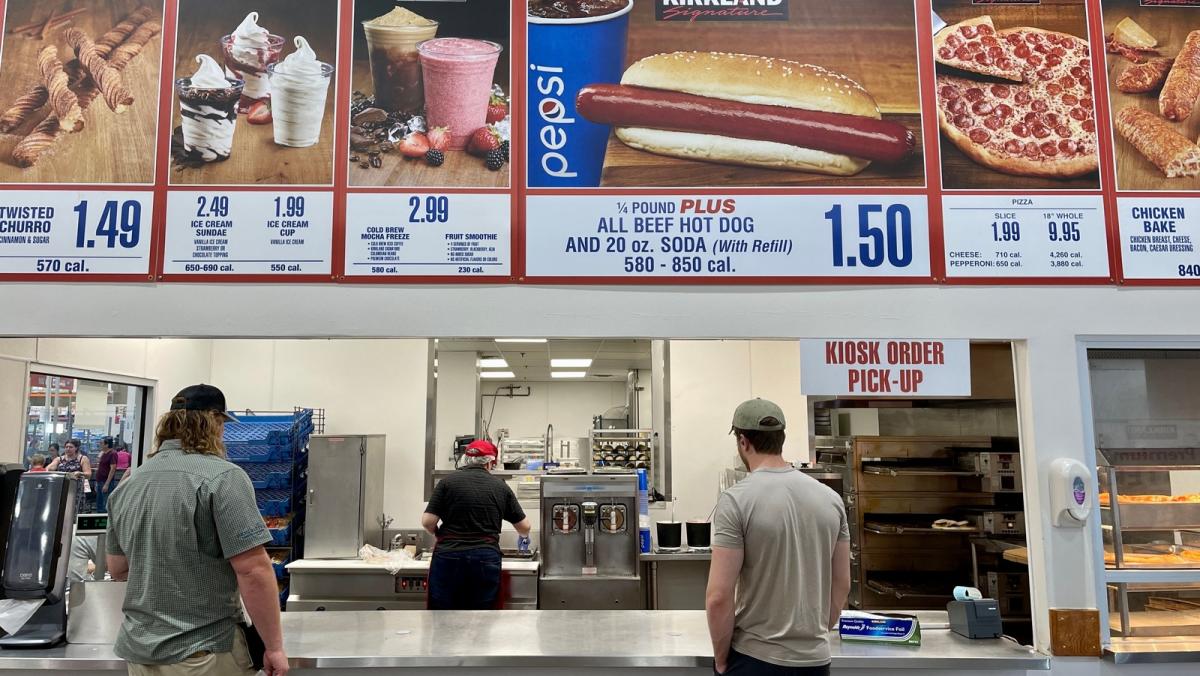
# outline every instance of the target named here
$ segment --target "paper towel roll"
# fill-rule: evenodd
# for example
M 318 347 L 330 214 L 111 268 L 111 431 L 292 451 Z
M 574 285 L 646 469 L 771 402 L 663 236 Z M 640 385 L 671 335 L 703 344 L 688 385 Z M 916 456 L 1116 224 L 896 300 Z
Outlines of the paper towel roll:
M 953 591 L 953 596 L 955 600 L 961 601 L 982 599 L 983 597 L 981 591 L 974 587 L 956 586 Z

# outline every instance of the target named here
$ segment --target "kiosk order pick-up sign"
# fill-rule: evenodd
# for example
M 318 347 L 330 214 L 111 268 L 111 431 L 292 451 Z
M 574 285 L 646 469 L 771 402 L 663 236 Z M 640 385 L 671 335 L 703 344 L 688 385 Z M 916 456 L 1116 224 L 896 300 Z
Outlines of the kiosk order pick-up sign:
M 801 340 L 801 391 L 806 395 L 853 396 L 969 396 L 971 392 L 970 347 L 967 340 L 909 339 L 843 339 Z

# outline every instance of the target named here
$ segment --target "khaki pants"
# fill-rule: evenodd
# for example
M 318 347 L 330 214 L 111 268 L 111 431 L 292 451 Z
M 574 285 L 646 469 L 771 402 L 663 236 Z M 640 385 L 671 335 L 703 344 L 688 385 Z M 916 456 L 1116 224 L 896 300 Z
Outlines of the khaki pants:
M 153 665 L 127 664 L 129 676 L 252 676 L 258 672 L 253 667 L 243 631 L 238 627 L 235 631 L 235 639 L 231 652 L 223 653 L 207 653 L 189 658 L 179 663 L 164 665 Z

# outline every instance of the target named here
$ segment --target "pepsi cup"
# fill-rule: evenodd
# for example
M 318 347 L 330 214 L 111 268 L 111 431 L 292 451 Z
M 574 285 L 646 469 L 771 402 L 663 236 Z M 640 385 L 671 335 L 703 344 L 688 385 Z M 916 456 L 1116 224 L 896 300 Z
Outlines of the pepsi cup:
M 577 114 L 575 101 L 578 90 L 591 83 L 618 83 L 623 71 L 629 15 L 634 1 L 630 0 L 624 8 L 606 15 L 568 19 L 556 19 L 528 16 L 528 182 L 529 187 L 583 187 L 599 185 L 610 127 L 589 122 Z

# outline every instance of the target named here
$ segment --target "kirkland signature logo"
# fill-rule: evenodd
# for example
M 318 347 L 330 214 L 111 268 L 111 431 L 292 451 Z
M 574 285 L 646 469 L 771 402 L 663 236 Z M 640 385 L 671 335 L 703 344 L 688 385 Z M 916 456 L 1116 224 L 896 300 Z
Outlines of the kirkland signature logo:
M 788 20 L 788 0 L 655 0 L 656 18 L 660 21 L 755 21 Z

